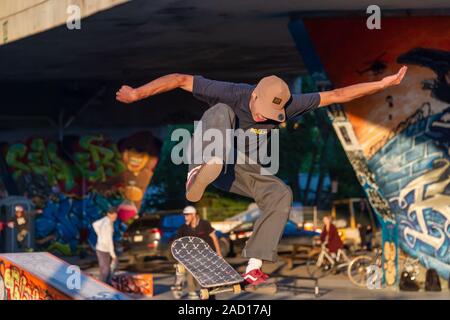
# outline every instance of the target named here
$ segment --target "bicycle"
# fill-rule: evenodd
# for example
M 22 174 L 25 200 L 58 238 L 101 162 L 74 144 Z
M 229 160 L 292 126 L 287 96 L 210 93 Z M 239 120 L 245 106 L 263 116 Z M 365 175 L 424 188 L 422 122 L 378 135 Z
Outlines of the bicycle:
M 368 285 L 369 278 L 372 278 L 373 273 L 377 267 L 381 271 L 382 263 L 382 252 L 380 248 L 376 248 L 371 256 L 367 254 L 360 255 L 352 259 L 348 266 L 347 273 L 350 281 L 355 285 L 359 287 L 367 287 Z M 374 265 L 376 268 L 371 269 Z
M 347 268 L 350 262 L 349 258 L 343 249 L 339 249 L 334 256 L 326 247 L 326 243 L 322 243 L 320 252 L 314 252 L 308 256 L 306 265 L 309 276 L 316 278 L 321 278 L 327 275 L 332 272 L 337 272 L 342 269 Z
M 373 269 L 369 269 L 372 265 L 381 270 L 382 266 L 382 251 L 380 248 L 376 248 L 373 255 L 361 255 L 352 259 L 348 267 L 348 277 L 352 283 L 359 287 L 367 287 L 369 283 L 369 278 L 376 279 L 373 277 Z M 406 271 L 411 275 L 411 279 L 414 280 L 417 278 L 420 272 L 419 263 L 419 259 L 416 259 L 401 255 L 399 257 L 399 265 L 402 266 L 401 270 Z

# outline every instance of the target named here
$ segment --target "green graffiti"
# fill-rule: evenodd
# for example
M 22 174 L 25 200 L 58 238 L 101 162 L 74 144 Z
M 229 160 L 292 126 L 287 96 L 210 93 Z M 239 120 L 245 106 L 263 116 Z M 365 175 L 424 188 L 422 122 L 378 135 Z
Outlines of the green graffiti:
M 22 174 L 27 173 L 31 171 L 30 167 L 20 160 L 26 155 L 27 149 L 26 145 L 19 143 L 20 144 L 15 144 L 11 146 L 7 152 L 6 157 L 6 162 L 13 172 L 13 178 L 16 179 L 22 175 Z
M 46 176 L 49 182 L 52 184 L 56 181 L 54 177 L 49 159 L 47 153 L 45 144 L 43 140 L 39 138 L 33 140 L 30 145 L 30 149 L 27 156 L 28 160 L 28 163 L 30 167 L 32 172 L 38 175 Z
M 94 143 L 97 142 L 105 142 L 101 136 L 96 137 L 94 136 L 87 136 L 80 139 L 80 146 L 87 152 L 79 152 L 75 154 L 75 158 L 82 169 L 85 177 L 90 181 L 94 181 L 105 182 L 108 177 L 114 176 L 122 172 L 125 168 L 120 159 L 120 153 L 115 151 Z
M 76 181 L 82 174 L 90 183 L 101 182 L 106 182 L 108 178 L 117 176 L 126 170 L 119 151 L 115 144 L 107 145 L 102 136 L 85 136 L 80 138 L 79 143 L 82 150 L 74 153 L 73 158 L 76 163 L 71 163 L 60 157 L 60 151 L 58 145 L 54 142 L 45 143 L 44 139 L 38 138 L 31 140 L 29 144 L 19 143 L 10 146 L 6 154 L 6 161 L 13 175 L 16 180 L 25 174 L 32 173 L 38 175 L 45 176 L 50 184 L 63 184 L 65 191 L 73 190 L 76 186 Z
M 113 161 L 110 161 L 112 162 L 106 164 L 105 168 L 107 176 L 112 176 L 110 177 L 116 176 L 126 171 L 126 167 L 123 161 L 120 153 L 117 146 L 115 144 L 111 146 L 112 151 L 114 154 Z
M 58 155 L 58 149 L 56 144 L 52 142 L 53 143 L 49 143 L 47 149 L 48 157 L 51 163 L 52 170 L 55 174 L 55 180 L 57 181 L 64 182 L 64 190 L 71 190 L 75 187 L 75 183 L 74 174 L 69 164 L 68 164 L 62 159 Z

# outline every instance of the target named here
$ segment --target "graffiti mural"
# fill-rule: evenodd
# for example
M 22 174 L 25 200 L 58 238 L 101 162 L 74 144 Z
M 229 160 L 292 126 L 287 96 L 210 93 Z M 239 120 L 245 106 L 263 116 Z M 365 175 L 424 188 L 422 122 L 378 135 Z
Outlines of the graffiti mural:
M 102 182 L 106 181 L 108 177 L 114 177 L 124 171 L 124 167 L 120 159 L 120 155 L 114 145 L 109 146 L 105 144 L 106 141 L 101 137 L 86 136 L 79 138 L 79 149 L 73 153 L 73 162 L 64 158 L 64 152 L 54 141 L 47 142 L 41 138 L 30 139 L 27 143 L 17 143 L 9 146 L 6 156 L 6 161 L 15 180 L 26 179 L 33 176 L 41 178 L 41 182 L 35 187 L 35 179 L 29 178 L 24 185 L 29 188 L 37 188 L 43 185 L 52 186 L 57 185 L 64 192 L 70 194 L 80 194 L 81 190 L 76 189 L 81 186 L 79 179 L 84 176 L 90 187 L 95 182 Z
M 413 257 L 418 257 L 425 267 L 437 269 L 441 277 L 448 278 L 450 274 L 449 226 L 450 222 L 450 158 L 450 44 L 449 40 L 450 17 L 394 17 L 384 18 L 382 30 L 373 31 L 364 27 L 364 18 L 340 19 L 305 19 L 305 24 L 329 79 L 337 88 L 360 82 L 379 80 L 384 76 L 395 73 L 403 63 L 408 66 L 408 73 L 401 85 L 376 94 L 345 104 L 345 113 L 351 124 L 364 156 L 367 160 L 367 167 L 381 191 L 382 198 L 388 202 L 390 210 L 395 216 L 395 228 L 401 249 Z M 350 37 L 347 30 L 353 30 Z
M 41 281 L 30 274 L 24 271 L 13 264 L 0 260 L 0 300 L 52 300 L 67 299 L 67 297 L 59 292 L 47 286 Z
M 20 192 L 32 200 L 41 213 L 36 216 L 36 243 L 40 249 L 65 255 L 84 254 L 86 247 L 96 245 L 96 236 L 91 223 L 102 217 L 111 206 L 117 207 L 126 200 L 135 208 L 135 214 L 121 214 L 121 219 L 115 223 L 115 240 L 120 239 L 127 225 L 122 222 L 130 223 L 140 209 L 144 194 L 150 182 L 159 157 L 160 144 L 149 131 L 135 133 L 116 142 L 101 135 L 75 136 L 66 136 L 62 143 L 43 138 L 30 138 L 27 142 L 10 143 L 3 155 L 9 171 Z
M 97 240 L 95 231 L 92 226 L 93 222 L 103 217 L 108 208 L 112 206 L 117 207 L 122 202 L 122 198 L 107 198 L 100 194 L 96 193 L 92 193 L 80 199 L 69 197 L 60 192 L 58 195 L 54 195 L 47 203 L 41 214 L 37 215 L 35 220 L 36 238 L 38 249 L 64 255 L 78 255 L 83 256 L 88 248 L 94 248 Z M 114 224 L 114 233 L 115 241 L 119 241 L 128 226 L 119 219 Z
M 152 177 L 157 164 L 161 145 L 150 135 L 144 132 L 140 132 L 122 140 L 119 144 L 119 149 L 121 150 L 123 163 L 124 163 L 126 168 L 121 177 L 124 182 L 123 194 L 126 199 L 134 203 L 138 210 L 140 209 L 144 195 Z
M 136 274 L 122 273 L 120 274 L 116 274 L 112 277 L 111 282 L 112 286 L 116 289 L 122 292 L 127 293 L 141 295 L 149 297 L 153 296 L 153 274 Z
M 405 130 L 401 132 L 376 154 L 372 161 L 372 166 L 377 169 L 380 175 L 378 180 L 382 183 L 392 207 L 397 213 L 397 219 L 402 248 L 413 257 L 418 257 L 425 266 L 436 268 L 442 276 L 447 278 L 450 274 L 450 163 L 447 143 L 450 139 L 447 135 L 447 142 L 442 139 L 436 141 L 428 135 L 437 119 L 441 122 L 445 117 L 447 109 L 442 113 L 428 116 L 408 126 Z M 409 148 L 404 152 L 397 153 L 395 149 L 388 147 L 393 143 L 409 143 Z
M 150 132 L 138 132 L 116 143 L 100 135 L 96 136 L 65 136 L 63 144 L 41 138 L 32 138 L 27 141 L 9 145 L 6 152 L 5 157 L 8 168 L 21 191 L 26 192 L 32 197 L 37 196 L 44 197 L 49 194 L 52 187 L 56 187 L 64 193 L 70 196 L 80 196 L 93 190 L 100 192 L 109 192 L 116 190 L 122 192 L 132 200 L 139 202 L 143 198 L 135 195 L 147 187 L 157 163 L 159 152 L 159 144 Z M 129 191 L 128 189 L 131 185 L 136 186 L 140 191 Z

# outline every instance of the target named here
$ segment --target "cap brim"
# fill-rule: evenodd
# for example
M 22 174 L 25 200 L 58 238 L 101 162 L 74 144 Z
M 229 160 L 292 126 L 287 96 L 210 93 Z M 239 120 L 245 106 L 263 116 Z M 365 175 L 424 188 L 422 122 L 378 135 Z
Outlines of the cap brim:
M 262 116 L 263 116 L 268 119 L 273 120 L 280 122 L 284 122 L 286 118 L 285 112 L 284 108 L 283 108 L 279 110 L 274 109 L 272 106 L 264 105 L 263 103 L 259 103 L 261 102 L 257 100 L 254 102 L 255 108 Z

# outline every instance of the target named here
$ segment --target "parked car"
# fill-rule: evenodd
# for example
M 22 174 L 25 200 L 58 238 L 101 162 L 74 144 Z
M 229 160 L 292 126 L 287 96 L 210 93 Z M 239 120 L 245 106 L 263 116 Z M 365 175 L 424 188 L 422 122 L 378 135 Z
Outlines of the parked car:
M 288 220 L 284 229 L 283 234 L 278 247 L 278 252 L 284 252 L 292 250 L 292 245 L 297 244 L 307 246 L 313 246 L 314 237 L 321 235 L 314 231 L 308 231 L 298 227 L 296 223 L 292 220 Z M 240 253 L 245 246 L 246 242 L 250 237 L 253 231 L 254 222 L 252 221 L 250 222 L 245 222 L 239 225 L 232 229 L 229 233 L 229 237 L 231 245 L 231 254 L 236 255 Z
M 121 268 L 133 265 L 137 268 L 144 268 L 146 262 L 152 260 L 164 258 L 173 260 L 170 250 L 170 246 L 176 235 L 178 228 L 182 226 L 185 222 L 184 216 L 180 213 L 176 212 L 157 212 L 144 215 L 139 219 L 132 223 L 124 234 L 123 240 L 121 244 L 121 249 L 122 253 L 119 257 L 119 264 Z M 230 245 L 228 235 L 216 231 L 223 255 L 227 256 L 230 250 Z

